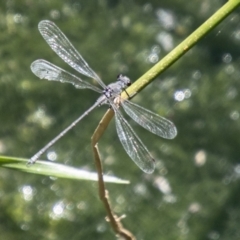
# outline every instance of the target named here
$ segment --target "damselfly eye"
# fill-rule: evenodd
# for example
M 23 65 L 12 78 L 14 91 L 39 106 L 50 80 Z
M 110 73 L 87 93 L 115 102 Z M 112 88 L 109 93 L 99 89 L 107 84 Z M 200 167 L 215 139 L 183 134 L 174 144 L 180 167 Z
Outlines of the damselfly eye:
M 122 78 L 124 76 L 122 74 L 118 74 L 117 77 L 117 79 Z

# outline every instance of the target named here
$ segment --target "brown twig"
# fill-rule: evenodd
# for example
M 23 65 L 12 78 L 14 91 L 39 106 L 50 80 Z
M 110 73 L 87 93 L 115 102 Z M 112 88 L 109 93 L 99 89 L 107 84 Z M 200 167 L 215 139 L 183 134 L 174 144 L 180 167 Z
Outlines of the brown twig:
M 136 240 L 136 239 L 131 232 L 124 228 L 121 222 L 121 218 L 114 214 L 111 208 L 110 202 L 109 200 L 108 191 L 106 190 L 103 178 L 103 171 L 100 157 L 97 144 L 99 140 L 105 131 L 109 123 L 114 115 L 113 109 L 109 109 L 103 117 L 95 130 L 93 135 L 91 138 L 91 142 L 94 155 L 95 162 L 98 174 L 99 194 L 100 199 L 103 203 L 107 212 L 108 219 L 113 229 L 116 233 L 122 237 L 127 240 Z

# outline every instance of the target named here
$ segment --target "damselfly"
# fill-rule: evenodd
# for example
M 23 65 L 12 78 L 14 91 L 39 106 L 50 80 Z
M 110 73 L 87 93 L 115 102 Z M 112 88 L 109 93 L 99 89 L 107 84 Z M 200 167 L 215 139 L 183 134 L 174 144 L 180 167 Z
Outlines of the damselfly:
M 46 20 L 39 22 L 38 29 L 45 40 L 55 53 L 74 69 L 85 76 L 95 79 L 102 88 L 103 90 L 58 67 L 47 61 L 43 60 L 36 60 L 31 65 L 32 72 L 41 79 L 56 81 L 73 84 L 77 88 L 83 89 L 87 88 L 102 94 L 92 106 L 70 125 L 60 133 L 32 157 L 29 162 L 30 164 L 35 162 L 43 153 L 63 136 L 96 107 L 103 104 L 109 104 L 115 113 L 116 128 L 119 139 L 127 153 L 140 169 L 147 173 L 152 173 L 155 167 L 155 163 L 154 159 L 149 152 L 146 147 L 120 112 L 119 108 L 120 104 L 128 115 L 141 126 L 153 133 L 164 138 L 172 139 L 177 135 L 177 130 L 174 124 L 170 121 L 142 107 L 127 100 L 121 99 L 120 95 L 131 83 L 129 78 L 120 74 L 117 78 L 117 81 L 106 86 L 95 72 L 91 69 L 87 63 L 62 32 L 53 22 Z

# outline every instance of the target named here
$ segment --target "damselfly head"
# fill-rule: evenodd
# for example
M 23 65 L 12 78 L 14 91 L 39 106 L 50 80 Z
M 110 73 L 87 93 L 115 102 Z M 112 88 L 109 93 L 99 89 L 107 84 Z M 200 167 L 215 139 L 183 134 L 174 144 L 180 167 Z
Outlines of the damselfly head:
M 126 86 L 130 86 L 131 85 L 131 81 L 128 77 L 121 74 L 120 73 L 117 77 L 117 81 L 123 82 L 122 83 Z

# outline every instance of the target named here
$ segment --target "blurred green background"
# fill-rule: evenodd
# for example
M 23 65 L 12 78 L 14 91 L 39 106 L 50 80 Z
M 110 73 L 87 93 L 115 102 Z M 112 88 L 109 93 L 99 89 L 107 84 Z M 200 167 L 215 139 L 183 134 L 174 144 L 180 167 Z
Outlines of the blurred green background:
M 123 224 L 140 240 L 156 239 L 173 240 L 179 239 L 200 240 L 234 240 L 240 239 L 240 137 L 240 97 L 239 93 L 240 81 L 240 17 L 238 9 L 177 62 L 134 98 L 133 101 L 173 121 L 178 129 L 178 136 L 173 140 L 165 140 L 151 134 L 130 120 L 131 124 L 157 160 L 157 167 L 153 175 L 144 174 L 131 160 L 124 151 L 118 139 L 113 120 L 99 145 L 105 174 L 112 174 L 131 181 L 130 185 L 107 184 L 114 211 L 119 215 L 126 214 Z M 49 19 L 56 23 L 105 83 L 113 82 L 119 73 L 126 74 L 134 81 L 155 64 L 221 7 L 224 1 L 216 1 L 198 0 L 187 2 L 183 0 L 159 1 L 119 1 L 101 0 L 97 1 L 29 0 L 8 0 L 0 2 L 0 154 L 4 155 L 29 158 L 90 106 L 99 95 L 89 90 L 77 90 L 71 85 L 39 80 L 30 70 L 30 65 L 35 59 L 43 58 L 75 74 L 49 47 L 38 32 L 37 26 L 40 20 Z M 4 169 L 0 169 L 0 235 L 3 240 L 33 239 L 68 240 L 85 239 L 115 239 L 114 234 L 105 220 L 106 213 L 98 197 L 97 183 L 58 179 Z M 108 106 L 103 106 L 93 112 L 46 153 L 41 159 L 54 159 L 58 162 L 93 171 L 95 170 L 90 144 L 90 137 Z

